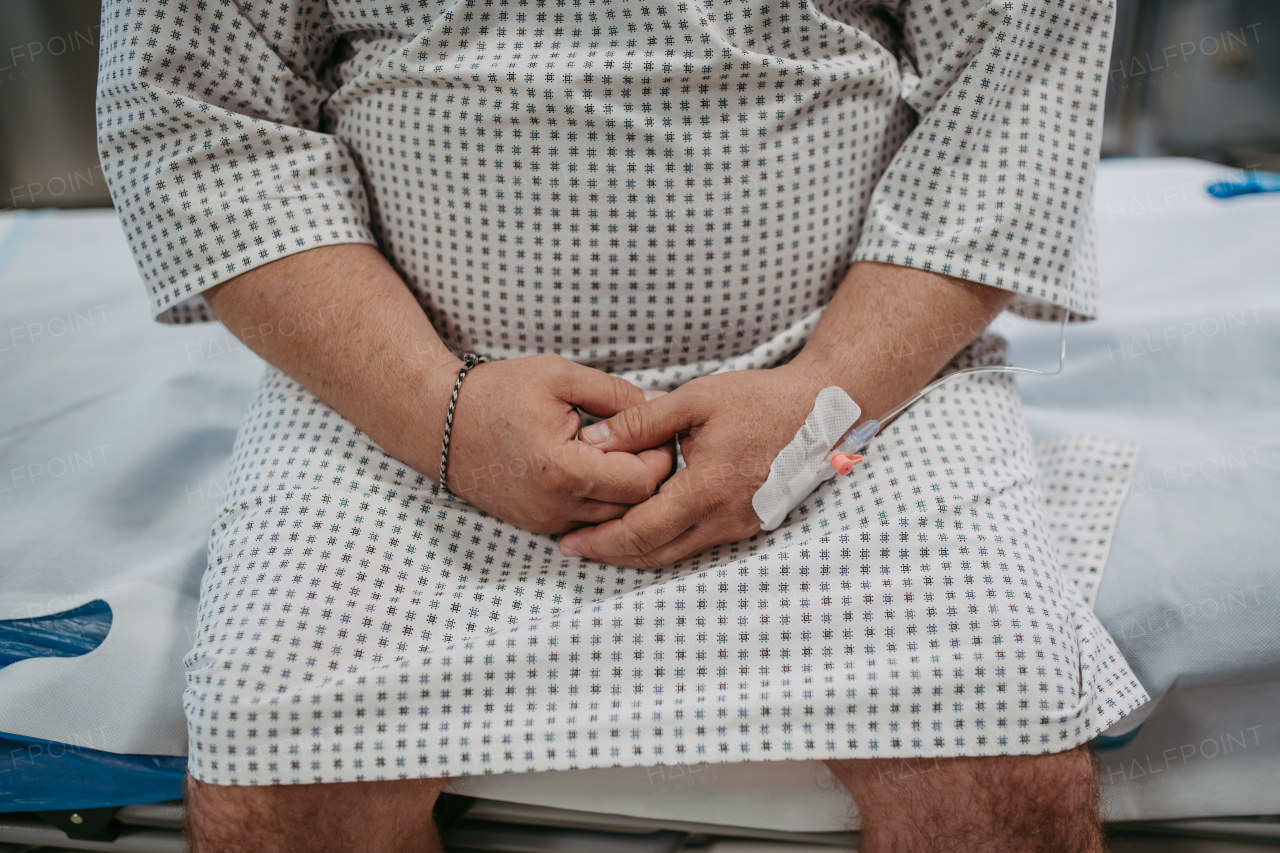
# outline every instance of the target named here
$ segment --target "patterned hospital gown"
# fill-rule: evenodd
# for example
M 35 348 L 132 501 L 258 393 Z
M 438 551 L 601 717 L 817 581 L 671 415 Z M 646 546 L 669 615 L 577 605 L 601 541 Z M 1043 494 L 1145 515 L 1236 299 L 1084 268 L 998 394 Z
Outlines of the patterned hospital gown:
M 660 389 L 715 371 L 773 366 L 801 346 L 852 259 L 868 259 L 942 272 L 1015 292 L 1014 310 L 1040 317 L 1096 310 L 1091 204 L 1112 8 L 1100 0 L 856 2 L 852 0 L 108 0 L 103 7 L 98 112 L 102 166 L 159 321 L 212 320 L 200 292 L 258 265 L 320 245 L 375 242 L 398 268 L 449 345 L 501 358 L 550 351 Z M 561 558 L 552 537 L 531 534 L 479 512 L 398 461 L 291 379 L 269 368 L 240 430 L 202 584 L 197 640 L 187 659 L 191 773 L 217 784 L 307 783 L 680 762 L 1039 753 L 1084 743 L 1148 698 L 1074 584 L 1059 568 L 1034 453 L 1012 379 L 959 377 L 916 404 L 875 441 L 854 475 L 826 483 L 778 529 L 651 572 Z M 960 357 L 971 362 L 1000 358 L 1000 342 L 985 338 Z

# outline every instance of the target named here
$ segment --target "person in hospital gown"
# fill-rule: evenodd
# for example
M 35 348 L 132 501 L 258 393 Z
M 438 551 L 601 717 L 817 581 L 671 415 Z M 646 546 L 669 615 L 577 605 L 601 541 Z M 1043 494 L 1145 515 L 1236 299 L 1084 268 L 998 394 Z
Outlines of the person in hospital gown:
M 459 418 L 485 370 L 547 352 L 666 395 L 652 406 L 734 376 L 763 382 L 799 358 L 851 264 L 935 273 L 1012 294 L 1009 309 L 1034 318 L 1093 317 L 1097 303 L 1091 208 L 1111 26 L 1110 4 L 944 0 L 457 0 L 453 2 L 110 0 L 104 4 L 98 124 L 103 167 L 157 320 L 176 324 L 216 319 L 201 294 L 277 260 L 343 244 L 374 244 L 401 276 L 447 347 L 488 356 L 460 388 Z M 1059 563 L 1015 383 L 1005 375 L 960 376 L 921 399 L 874 439 L 853 474 L 823 483 L 778 529 L 712 543 L 673 560 L 617 559 L 587 550 L 610 527 L 538 534 L 470 503 L 464 481 L 516 481 L 539 464 L 527 457 L 456 469 L 458 495 L 394 455 L 285 372 L 270 366 L 246 412 L 210 541 L 195 641 L 186 661 L 191 775 L 216 785 L 295 784 L 694 762 L 1014 755 L 1064 751 L 1090 740 L 1147 699 L 1119 652 Z M 964 347 L 949 367 L 999 363 L 1004 348 L 975 327 L 923 331 L 910 348 L 919 353 Z M 732 414 L 741 424 L 786 417 L 784 445 L 812 404 L 780 408 L 768 394 L 742 393 Z M 289 339 L 346 333 L 312 311 L 249 332 Z

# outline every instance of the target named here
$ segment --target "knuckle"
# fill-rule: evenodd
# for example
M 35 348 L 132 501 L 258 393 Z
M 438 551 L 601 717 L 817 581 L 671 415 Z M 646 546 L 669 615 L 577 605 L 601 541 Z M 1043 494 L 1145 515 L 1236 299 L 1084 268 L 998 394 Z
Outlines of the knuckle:
M 540 353 L 529 357 L 540 370 L 555 374 L 560 372 L 568 362 L 560 355 L 553 353 Z
M 642 480 L 635 483 L 631 488 L 631 494 L 627 497 L 637 503 L 646 500 L 655 494 L 660 489 L 662 482 L 662 475 L 655 473 L 649 473 L 651 474 Z
M 555 511 L 547 504 L 539 502 L 533 504 L 526 509 L 525 514 L 528 521 L 533 525 L 540 527 L 544 527 L 552 523 L 555 517 Z
M 593 477 L 563 473 L 562 478 L 564 483 L 563 491 L 571 497 L 579 501 L 588 499 L 596 491 L 597 483 Z
M 610 505 L 605 511 L 602 521 L 607 521 L 617 519 L 623 517 L 630 508 L 628 505 Z
M 544 487 L 559 497 L 564 496 L 580 499 L 586 496 L 594 486 L 590 473 L 569 459 L 561 452 L 552 454 L 559 457 L 554 463 L 546 467 L 542 474 Z
M 574 528 L 577 524 L 569 519 L 566 513 L 559 507 L 550 505 L 539 508 L 527 516 L 528 525 L 526 529 L 531 532 L 546 535 L 555 535 L 564 533 Z
M 637 389 L 634 385 L 626 380 L 619 377 L 610 377 L 610 388 L 613 399 L 613 403 L 614 407 L 620 409 L 629 406 L 634 398 L 634 393 Z
M 674 476 L 674 457 L 669 464 L 651 472 L 649 476 L 644 483 L 645 497 L 646 499 L 662 492 Z
M 685 391 L 685 395 L 695 401 L 699 401 L 703 399 L 709 387 L 708 383 L 714 378 L 710 376 L 699 376 L 688 381 L 681 389 Z
M 723 515 L 733 502 L 733 495 L 718 488 L 713 485 L 703 490 L 697 507 L 700 521 Z
M 627 436 L 634 437 L 643 435 L 646 418 L 643 408 L 639 407 L 633 407 L 622 410 L 613 420 L 622 428 L 618 431 Z
M 643 532 L 624 525 L 621 532 L 621 553 L 628 556 L 642 557 L 650 552 L 652 548 L 648 538 Z

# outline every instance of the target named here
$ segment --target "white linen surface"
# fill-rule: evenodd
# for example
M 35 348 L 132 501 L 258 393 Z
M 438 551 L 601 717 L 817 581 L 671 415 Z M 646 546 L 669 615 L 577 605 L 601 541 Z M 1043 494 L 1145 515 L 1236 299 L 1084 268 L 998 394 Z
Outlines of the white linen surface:
M 1263 685 L 1280 671 L 1280 632 L 1273 617 L 1280 582 L 1265 555 L 1275 549 L 1280 387 L 1275 375 L 1280 336 L 1273 240 L 1280 222 L 1280 196 L 1215 201 L 1201 189 L 1221 168 L 1186 160 L 1104 162 L 1097 191 L 1102 292 L 1101 320 L 1071 327 L 1065 376 L 1022 381 L 1027 417 L 1037 440 L 1091 433 L 1142 444 L 1135 481 L 1112 536 L 1069 521 L 1071 506 L 1055 510 L 1077 579 L 1149 692 L 1157 697 L 1178 683 L 1131 744 L 1102 754 L 1108 815 L 1112 820 L 1280 811 L 1275 772 L 1280 725 L 1271 711 L 1280 691 Z M 0 670 L 0 730 L 119 752 L 185 754 L 181 657 L 189 646 L 210 518 L 220 498 L 232 439 L 262 364 L 219 326 L 159 327 L 148 320 L 133 266 L 112 213 L 0 215 L 0 521 L 0 619 L 58 612 L 99 597 L 110 601 L 116 622 L 102 647 L 80 658 L 32 660 Z M 832 830 L 847 827 L 852 804 L 819 765 L 747 764 L 534 774 L 466 780 L 459 789 L 472 795 L 606 812 L 796 830 Z M 1052 366 L 1057 328 L 1004 316 L 995 328 L 1012 341 L 1011 363 Z M 1042 467 L 1073 448 L 1067 439 L 1042 452 Z M 1194 754 L 1159 757 L 1192 742 Z
M 185 676 L 181 659 L 192 643 L 199 583 L 206 561 L 208 530 L 222 492 L 232 441 L 263 364 L 217 324 L 172 329 L 153 323 L 138 297 L 138 276 L 114 213 L 110 210 L 0 216 L 0 495 L 0 619 L 53 614 L 102 597 L 113 607 L 113 627 L 100 647 L 82 657 L 31 659 L 0 670 L 0 730 L 122 753 L 185 754 L 186 727 L 179 702 Z

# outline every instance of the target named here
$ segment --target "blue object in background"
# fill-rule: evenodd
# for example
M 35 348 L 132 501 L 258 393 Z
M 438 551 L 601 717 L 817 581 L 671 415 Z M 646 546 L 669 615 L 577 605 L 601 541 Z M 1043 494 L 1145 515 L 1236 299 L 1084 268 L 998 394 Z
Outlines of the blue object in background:
M 1104 750 L 1118 748 L 1127 744 L 1136 738 L 1142 728 L 1142 724 L 1121 735 L 1114 736 L 1100 735 L 1096 736 L 1091 743 L 1096 750 Z
M 187 757 L 118 754 L 39 739 L 0 733 L 0 812 L 45 811 L 105 807 L 158 802 L 181 798 Z
M 35 618 L 0 621 L 0 668 L 24 659 L 36 657 L 77 657 L 96 649 L 106 637 L 110 629 L 112 618 L 110 607 L 105 601 L 96 600 L 72 610 Z
M 1212 184 L 1206 188 L 1208 193 L 1219 199 L 1224 199 L 1246 194 L 1273 192 L 1280 192 L 1280 174 L 1264 172 L 1247 172 L 1241 179 L 1223 181 Z
M 180 799 L 186 770 L 186 757 L 120 754 L 0 732 L 0 812 L 38 811 L 104 807 Z M 108 635 L 113 617 L 108 603 L 98 600 L 69 611 L 36 618 L 0 621 L 0 668 L 33 657 L 76 657 L 95 650 Z

